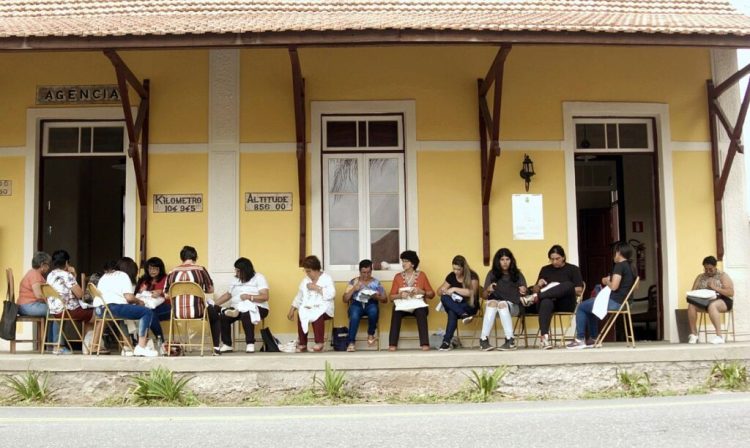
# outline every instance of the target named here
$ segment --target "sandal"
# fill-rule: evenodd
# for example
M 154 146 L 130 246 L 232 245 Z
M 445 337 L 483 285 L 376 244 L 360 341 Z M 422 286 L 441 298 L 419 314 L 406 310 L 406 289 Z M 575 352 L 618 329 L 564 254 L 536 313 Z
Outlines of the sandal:
M 374 336 L 375 335 L 368 335 L 368 339 L 367 342 L 368 346 L 374 346 L 377 340 Z
M 346 351 L 349 352 L 354 352 L 356 351 L 355 344 L 349 344 L 347 347 Z
M 421 348 L 422 351 L 428 351 L 430 350 L 430 346 L 428 345 L 422 345 Z
M 308 350 L 307 346 L 299 345 L 296 348 L 295 352 L 298 353 L 303 353 L 308 351 Z
M 388 351 L 395 352 L 397 349 L 397 347 L 395 346 L 389 346 L 388 349 Z

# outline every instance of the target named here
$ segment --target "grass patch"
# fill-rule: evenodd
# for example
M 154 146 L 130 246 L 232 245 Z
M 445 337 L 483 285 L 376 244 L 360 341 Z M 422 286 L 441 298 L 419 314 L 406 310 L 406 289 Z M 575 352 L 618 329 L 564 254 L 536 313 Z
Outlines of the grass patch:
M 49 403 L 53 398 L 54 392 L 50 387 L 48 382 L 49 374 L 35 371 L 29 371 L 18 375 L 7 375 L 3 377 L 1 384 L 12 393 L 5 399 L 13 404 L 26 403 Z
M 347 381 L 345 372 L 334 370 L 327 360 L 325 363 L 325 369 L 323 378 L 318 378 L 316 373 L 313 376 L 313 386 L 318 386 L 323 392 L 326 397 L 333 400 L 342 399 L 347 395 L 345 389 Z
M 200 404 L 195 395 L 188 391 L 186 387 L 188 382 L 194 377 L 185 377 L 177 378 L 171 370 L 160 366 L 151 370 L 147 373 L 138 375 L 131 377 L 132 387 L 128 394 L 128 400 L 134 404 L 143 405 L 169 405 L 188 406 Z
M 497 389 L 502 378 L 509 372 L 505 366 L 499 366 L 494 371 L 482 370 L 480 371 L 472 370 L 470 375 L 466 375 L 469 379 L 471 387 L 470 394 L 471 401 L 488 402 L 490 399 Z
M 617 377 L 625 397 L 647 397 L 653 395 L 652 384 L 647 373 L 644 372 L 640 373 L 636 372 L 618 371 Z
M 748 381 L 747 368 L 742 364 L 737 361 L 725 362 L 716 362 L 709 375 L 708 381 L 709 387 L 717 387 L 723 389 L 737 391 L 746 390 L 748 387 Z

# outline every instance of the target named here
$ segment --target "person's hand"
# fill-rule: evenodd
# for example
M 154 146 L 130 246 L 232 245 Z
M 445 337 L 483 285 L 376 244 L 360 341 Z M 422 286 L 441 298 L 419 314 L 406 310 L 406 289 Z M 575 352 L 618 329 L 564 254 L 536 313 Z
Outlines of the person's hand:
M 287 319 L 291 321 L 294 319 L 294 314 L 295 310 L 292 306 L 289 311 L 287 315 Z
M 601 284 L 607 286 L 609 282 L 609 278 L 610 277 L 606 276 L 601 279 Z
M 405 291 L 402 291 L 400 294 L 400 298 L 403 299 L 407 299 L 409 296 L 409 292 Z
M 547 281 L 541 278 L 540 278 L 537 283 L 536 286 L 542 288 L 547 285 Z
M 526 295 L 527 293 L 527 287 L 525 286 L 519 286 L 519 293 L 522 295 Z
M 68 265 L 67 270 L 66 268 L 67 272 L 68 272 L 74 276 L 76 276 L 76 270 L 74 266 Z
M 495 284 L 494 282 L 490 284 L 487 289 L 487 292 L 490 293 L 494 292 L 496 287 L 496 282 Z

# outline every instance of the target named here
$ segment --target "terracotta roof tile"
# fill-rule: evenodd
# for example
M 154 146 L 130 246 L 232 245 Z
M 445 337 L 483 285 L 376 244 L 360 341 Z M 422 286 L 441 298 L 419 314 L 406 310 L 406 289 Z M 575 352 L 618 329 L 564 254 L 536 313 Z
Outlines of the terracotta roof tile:
M 392 30 L 480 30 L 503 31 L 569 31 L 723 35 L 750 36 L 750 17 L 740 14 L 725 0 L 391 0 L 71 0 L 5 0 L 0 3 L 0 37 L 165 35 L 294 31 Z

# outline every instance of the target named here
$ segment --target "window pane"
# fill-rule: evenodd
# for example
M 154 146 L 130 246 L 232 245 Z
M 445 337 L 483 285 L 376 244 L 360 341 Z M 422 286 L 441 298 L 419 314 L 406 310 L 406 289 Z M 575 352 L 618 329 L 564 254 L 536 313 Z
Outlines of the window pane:
M 626 124 L 619 124 L 619 132 L 620 148 L 648 148 L 648 142 L 647 125 L 644 123 L 628 123 Z
M 78 153 L 79 147 L 79 127 L 72 127 L 70 128 L 49 128 L 48 139 L 49 137 L 48 148 L 48 153 Z
M 392 264 L 398 264 L 399 260 L 399 230 L 375 230 L 371 232 L 371 260 L 375 263 L 385 261 Z
M 613 149 L 618 148 L 617 131 L 617 124 L 606 124 L 607 138 L 607 148 L 611 148 Z
M 599 148 L 605 148 L 604 128 L 604 124 L 576 124 L 576 140 L 578 149 Z
M 364 121 L 359 121 L 358 124 L 358 146 L 361 147 L 366 147 L 367 145 L 367 123 Z
M 359 250 L 358 231 L 339 231 L 333 230 L 329 232 L 330 242 L 330 264 L 356 265 L 359 261 Z
M 399 164 L 399 160 L 394 158 L 385 158 L 381 159 L 370 159 L 369 164 L 369 191 L 372 193 L 399 193 L 399 178 L 398 174 Z
M 358 192 L 358 170 L 357 159 L 329 159 L 328 168 L 328 185 L 329 192 L 334 193 L 352 192 L 354 193 Z
M 326 147 L 356 147 L 357 145 L 356 121 L 327 121 L 326 126 L 327 138 Z
M 81 142 L 80 147 L 80 152 L 85 153 L 91 153 L 91 148 L 92 128 L 88 127 L 83 127 L 85 128 L 81 128 L 80 133 Z
M 122 127 L 98 127 L 93 129 L 93 152 L 98 153 L 122 153 L 124 148 L 124 135 Z
M 333 194 L 329 196 L 329 227 L 332 229 L 357 229 L 359 224 L 358 221 L 359 212 L 358 195 L 354 194 Z
M 372 229 L 395 228 L 399 228 L 399 195 L 370 195 L 370 225 Z
M 394 120 L 395 121 L 368 121 L 368 139 L 370 147 L 394 147 L 399 146 L 398 137 L 398 122 Z

